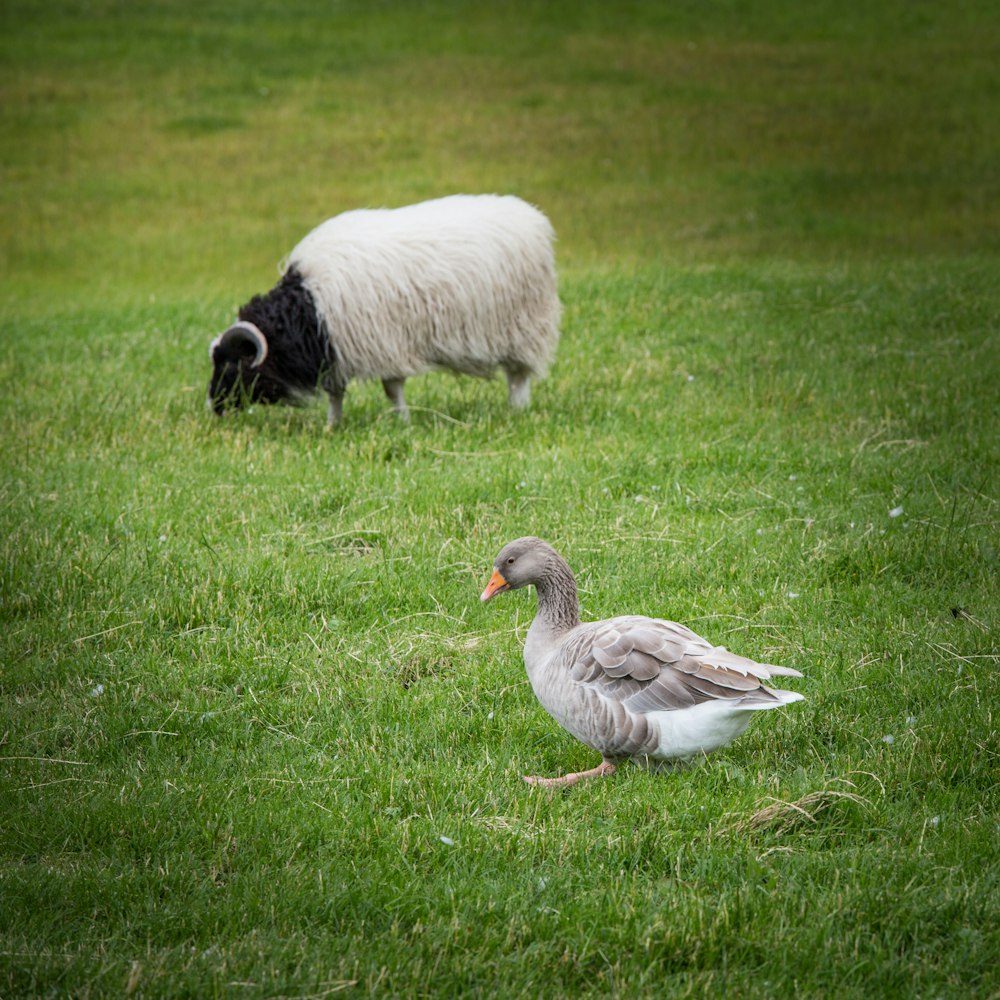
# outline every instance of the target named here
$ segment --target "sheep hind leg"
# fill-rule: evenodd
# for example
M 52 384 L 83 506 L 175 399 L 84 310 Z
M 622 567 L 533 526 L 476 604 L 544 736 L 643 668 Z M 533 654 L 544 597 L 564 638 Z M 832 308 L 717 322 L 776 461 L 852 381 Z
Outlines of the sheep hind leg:
M 409 412 L 405 400 L 403 390 L 405 379 L 388 379 L 381 381 L 386 395 L 392 403 L 395 411 L 402 421 L 409 422 Z
M 509 405 L 515 410 L 527 408 L 530 403 L 530 373 L 523 369 L 509 368 L 505 370 L 508 386 Z

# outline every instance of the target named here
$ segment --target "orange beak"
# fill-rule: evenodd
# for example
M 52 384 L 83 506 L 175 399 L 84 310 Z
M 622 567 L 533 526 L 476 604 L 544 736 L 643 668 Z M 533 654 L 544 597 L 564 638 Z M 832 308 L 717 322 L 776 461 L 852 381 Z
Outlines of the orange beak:
M 484 602 L 488 601 L 498 593 L 508 588 L 508 583 L 499 571 L 494 569 L 490 579 L 486 587 L 481 595 L 481 601 Z

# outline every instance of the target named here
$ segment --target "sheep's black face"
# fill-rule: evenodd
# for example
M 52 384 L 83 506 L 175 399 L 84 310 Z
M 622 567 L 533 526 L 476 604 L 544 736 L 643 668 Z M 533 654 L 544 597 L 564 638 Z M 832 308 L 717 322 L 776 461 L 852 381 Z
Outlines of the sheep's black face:
M 266 365 L 254 369 L 246 359 L 232 360 L 216 360 L 209 388 L 209 401 L 215 413 L 220 415 L 229 409 L 238 409 L 255 402 L 269 404 L 283 401 L 288 398 L 288 387 L 271 376 Z
M 293 268 L 288 271 L 279 284 L 264 296 L 256 296 L 239 310 L 238 320 L 211 342 L 210 351 L 213 371 L 209 387 L 209 403 L 216 413 L 221 414 L 231 408 L 238 409 L 250 403 L 298 402 L 314 392 L 325 362 L 325 344 L 319 334 L 319 323 L 310 297 L 302 285 L 302 279 Z

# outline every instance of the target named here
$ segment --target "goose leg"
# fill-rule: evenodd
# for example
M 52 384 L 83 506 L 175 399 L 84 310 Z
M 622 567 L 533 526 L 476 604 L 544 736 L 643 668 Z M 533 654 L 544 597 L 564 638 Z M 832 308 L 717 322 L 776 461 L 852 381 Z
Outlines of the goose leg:
M 585 771 L 572 773 L 556 778 L 547 778 L 536 776 L 524 776 L 523 780 L 532 786 L 549 788 L 566 787 L 586 778 L 610 776 L 616 772 L 616 764 L 606 758 L 596 767 Z

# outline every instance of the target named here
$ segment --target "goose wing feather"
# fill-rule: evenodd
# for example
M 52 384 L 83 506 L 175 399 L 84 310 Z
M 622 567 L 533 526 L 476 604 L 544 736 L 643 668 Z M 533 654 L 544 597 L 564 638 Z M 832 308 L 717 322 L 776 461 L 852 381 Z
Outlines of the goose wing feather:
M 634 616 L 625 616 L 582 625 L 562 648 L 560 658 L 574 680 L 590 687 L 606 699 L 620 704 L 633 713 L 680 710 L 708 701 L 728 699 L 765 704 L 780 700 L 762 683 L 773 674 L 801 676 L 798 671 L 755 662 L 710 644 L 685 626 L 670 621 Z

